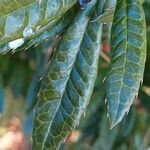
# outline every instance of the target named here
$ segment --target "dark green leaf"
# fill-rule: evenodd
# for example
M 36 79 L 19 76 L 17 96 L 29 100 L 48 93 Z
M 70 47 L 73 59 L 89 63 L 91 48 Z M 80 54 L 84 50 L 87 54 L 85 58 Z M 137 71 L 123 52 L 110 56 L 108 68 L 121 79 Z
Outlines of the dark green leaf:
M 141 82 L 142 82 L 145 62 L 146 56 L 146 33 L 145 18 L 142 6 L 141 0 L 117 0 L 117 4 L 115 12 L 112 30 L 111 44 L 112 48 L 112 58 L 107 80 L 107 94 L 108 106 L 108 110 L 110 117 L 111 127 L 115 126 L 119 122 L 121 121 L 123 117 L 129 110 L 132 104 L 134 99 L 138 94 L 138 90 Z
M 90 23 L 90 18 L 89 14 L 93 8 L 96 2 L 93 0 L 92 3 L 88 4 L 85 9 L 81 10 L 81 11 L 75 18 L 75 19 L 62 38 L 59 45 L 54 52 L 51 61 L 47 75 L 45 76 L 43 85 L 39 97 L 36 109 L 35 116 L 33 134 L 33 150 L 45 150 L 50 149 L 54 150 L 59 148 L 61 144 L 69 132 L 70 132 L 79 124 L 79 120 L 82 114 L 84 113 L 93 89 L 97 71 L 98 64 L 100 43 L 101 31 L 101 26 L 97 23 Z M 100 11 L 97 11 L 96 14 L 100 13 Z

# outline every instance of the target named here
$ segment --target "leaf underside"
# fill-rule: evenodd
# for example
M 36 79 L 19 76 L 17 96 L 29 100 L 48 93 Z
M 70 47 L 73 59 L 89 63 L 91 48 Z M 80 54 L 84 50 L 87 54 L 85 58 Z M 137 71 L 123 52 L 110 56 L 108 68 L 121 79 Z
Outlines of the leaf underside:
M 146 33 L 145 18 L 141 2 L 140 0 L 118 0 L 117 3 L 112 27 L 111 44 L 112 57 L 110 69 L 107 79 L 107 92 L 108 110 L 110 119 L 111 127 L 115 126 L 115 125 L 121 121 L 126 112 L 128 112 L 132 103 L 134 99 L 138 94 L 138 90 L 141 82 L 142 82 L 146 56 Z
M 92 3 L 88 4 L 75 18 L 71 26 L 67 30 L 61 40 L 59 45 L 56 49 L 52 57 L 50 65 L 47 74 L 44 79 L 43 83 L 42 88 L 39 95 L 38 102 L 36 107 L 34 124 L 33 135 L 33 150 L 46 150 L 51 149 L 53 150 L 58 149 L 65 138 L 78 124 L 81 116 L 84 112 L 88 103 L 93 89 L 96 76 L 97 72 L 98 64 L 101 33 L 101 26 L 97 23 L 90 23 L 90 18 L 89 14 L 93 9 L 96 2 L 97 1 L 93 0 Z M 96 11 L 95 14 L 101 13 L 100 11 Z M 100 9 L 99 1 L 98 6 Z
M 22 43 L 28 40 L 36 38 L 38 36 L 48 29 L 49 29 L 54 26 L 53 25 L 57 23 L 62 15 L 74 5 L 77 0 L 54 0 L 56 1 L 50 0 L 33 0 L 29 1 L 17 0 L 8 0 L 6 1 L 0 0 L 0 52 L 5 51 L 7 51 L 13 48 L 13 47 L 9 45 L 9 43 L 18 39 L 22 39 Z

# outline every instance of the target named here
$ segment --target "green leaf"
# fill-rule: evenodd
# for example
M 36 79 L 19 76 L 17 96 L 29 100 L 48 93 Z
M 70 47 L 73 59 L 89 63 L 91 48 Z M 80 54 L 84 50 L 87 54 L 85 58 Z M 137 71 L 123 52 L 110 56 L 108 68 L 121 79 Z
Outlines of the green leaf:
M 115 126 L 115 125 L 121 121 L 123 117 L 129 110 L 132 104 L 134 99 L 138 94 L 138 90 L 141 82 L 142 82 L 145 62 L 146 56 L 146 33 L 145 18 L 141 2 L 141 0 L 118 0 L 115 12 L 112 29 L 111 46 L 112 57 L 111 61 L 110 70 L 108 74 L 107 81 L 107 94 L 108 106 L 108 110 L 110 117 L 111 127 Z
M 0 2 L 0 51 L 3 51 L 3 49 L 8 50 L 12 49 L 16 49 L 22 45 L 27 40 L 36 38 L 38 36 L 48 29 L 52 28 L 59 20 L 61 16 L 75 4 L 76 0 L 46 0 L 43 1 L 39 0 L 24 1 L 22 0 L 17 1 L 15 0 L 6 0 L 8 1 L 4 1 Z
M 87 5 L 85 9 L 81 10 L 63 36 L 61 40 L 59 45 L 54 52 L 51 61 L 47 74 L 43 79 L 43 83 L 42 88 L 40 92 L 39 97 L 36 108 L 35 114 L 33 134 L 33 150 L 43 150 L 50 149 L 54 150 L 59 148 L 61 144 L 64 140 L 68 133 L 75 129 L 75 127 L 79 124 L 79 120 L 81 116 L 84 112 L 89 101 L 94 85 L 97 73 L 98 64 L 101 33 L 101 26 L 97 23 L 90 23 L 90 14 L 96 2 L 97 1 L 93 0 L 92 2 Z M 96 14 L 100 13 L 100 10 L 95 13 Z M 100 3 L 96 6 L 100 7 Z
M 101 15 L 97 17 L 97 18 L 92 21 L 93 22 L 95 22 L 104 23 L 104 24 L 112 22 L 113 20 L 115 9 L 113 8 L 111 9 L 106 10 L 106 12 L 105 12 Z
M 27 49 L 31 47 L 33 45 L 37 46 L 37 45 L 42 43 L 43 41 L 47 41 L 49 39 L 54 39 L 54 37 L 58 36 L 69 24 L 73 18 L 75 14 L 75 13 L 79 11 L 79 6 L 78 8 L 77 4 L 76 4 L 70 9 L 59 19 L 57 23 L 52 26 L 52 27 L 47 29 L 46 31 L 35 38 L 31 40 L 26 40 L 25 44 L 16 50 L 14 51 L 19 51 L 23 49 Z M 6 48 L 7 50 L 7 47 Z

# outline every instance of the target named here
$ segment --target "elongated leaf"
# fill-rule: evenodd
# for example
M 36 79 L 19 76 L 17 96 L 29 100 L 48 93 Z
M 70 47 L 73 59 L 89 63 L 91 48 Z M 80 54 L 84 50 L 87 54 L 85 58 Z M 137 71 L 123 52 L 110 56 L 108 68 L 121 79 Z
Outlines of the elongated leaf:
M 36 38 L 38 36 L 48 29 L 52 27 L 54 24 L 58 22 L 60 17 L 69 9 L 75 4 L 76 0 L 34 0 L 28 1 L 18 0 L 20 1 L 13 0 L 9 0 L 5 1 L 1 0 L 0 3 L 0 50 L 1 52 L 4 48 L 5 50 L 12 49 L 16 49 L 19 47 L 27 40 Z
M 108 106 L 108 110 L 110 117 L 111 127 L 115 126 L 119 122 L 121 121 L 126 112 L 128 112 L 131 106 L 136 95 L 138 95 L 138 91 L 140 84 L 142 81 L 146 55 L 146 32 L 145 19 L 142 7 L 141 0 L 118 0 L 117 3 L 114 19 L 112 29 L 111 45 L 112 47 L 112 58 L 111 62 L 110 71 L 108 74 L 107 83 L 107 92 Z
M 41 90 L 36 108 L 35 115 L 33 134 L 33 150 L 37 150 L 38 149 L 43 150 L 50 149 L 54 150 L 59 148 L 61 144 L 69 132 L 73 130 L 78 124 L 81 116 L 84 112 L 87 105 L 93 89 L 97 71 L 99 55 L 99 44 L 101 32 L 101 26 L 96 23 L 90 23 L 90 18 L 89 14 L 97 1 L 93 0 L 92 3 L 88 4 L 85 9 L 81 10 L 81 11 L 75 18 L 72 24 L 67 30 L 62 39 L 59 46 L 56 49 L 51 60 L 48 72 L 44 79 L 43 78 L 44 82 Z M 100 13 L 98 10 L 96 14 Z

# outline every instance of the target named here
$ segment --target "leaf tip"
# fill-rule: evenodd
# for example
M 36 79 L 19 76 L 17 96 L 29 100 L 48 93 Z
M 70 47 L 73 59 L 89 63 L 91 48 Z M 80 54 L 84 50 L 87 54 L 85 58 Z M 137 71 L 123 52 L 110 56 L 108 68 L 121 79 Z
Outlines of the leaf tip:
M 112 130 L 115 126 L 121 122 L 121 119 L 116 119 L 112 121 L 111 120 L 110 118 L 110 130 Z
M 112 129 L 121 122 L 125 115 L 127 115 L 129 113 L 130 107 L 127 109 L 126 109 L 120 113 L 118 113 L 120 114 L 115 116 L 115 117 L 111 116 L 109 117 L 110 127 L 110 131 Z

